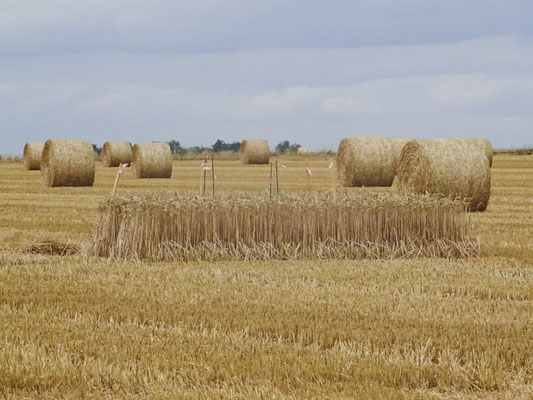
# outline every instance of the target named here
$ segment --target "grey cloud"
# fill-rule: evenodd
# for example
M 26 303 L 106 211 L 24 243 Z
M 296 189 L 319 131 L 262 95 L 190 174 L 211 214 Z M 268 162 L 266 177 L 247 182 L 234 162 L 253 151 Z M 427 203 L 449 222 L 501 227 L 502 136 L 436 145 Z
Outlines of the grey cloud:
M 472 0 L 467 2 L 444 0 L 372 0 L 362 1 L 340 0 L 271 0 L 267 1 L 233 0 L 160 0 L 156 1 L 124 0 L 105 1 L 99 0 L 79 2 L 68 0 L 4 0 L 0 17 L 0 55 L 63 54 L 110 51 L 195 53 L 202 52 L 221 52 L 275 48 L 347 48 L 351 47 L 453 42 L 484 36 L 498 36 L 509 35 L 531 37 L 533 28 L 530 22 L 533 6 L 529 0 Z

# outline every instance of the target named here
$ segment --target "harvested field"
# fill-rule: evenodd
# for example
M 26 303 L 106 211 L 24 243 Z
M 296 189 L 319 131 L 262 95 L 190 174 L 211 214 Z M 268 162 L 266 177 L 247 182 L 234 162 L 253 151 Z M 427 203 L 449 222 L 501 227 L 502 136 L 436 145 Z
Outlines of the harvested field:
M 364 260 L 270 260 L 179 262 L 126 261 L 84 256 L 75 250 L 91 239 L 99 215 L 98 206 L 111 191 L 117 171 L 97 163 L 94 186 L 49 188 L 39 185 L 39 174 L 28 173 L 21 162 L 0 162 L 0 398 L 181 398 L 200 399 L 209 398 L 452 399 L 527 399 L 533 397 L 533 156 L 495 155 L 492 171 L 491 199 L 486 212 L 470 214 L 470 236 L 481 239 L 483 255 L 478 258 L 456 259 L 428 258 Z M 121 179 L 118 193 L 126 197 L 179 190 L 190 195 L 199 194 L 200 160 L 174 161 L 173 177 L 165 180 L 137 179 L 129 170 Z M 218 161 L 217 166 L 217 194 L 268 196 L 267 166 L 242 164 L 238 161 Z M 282 193 L 305 192 L 305 160 L 279 157 L 288 168 L 280 171 Z M 324 194 L 330 189 L 328 158 L 309 157 L 314 189 Z M 386 188 L 339 188 L 339 196 L 373 193 L 395 193 L 398 187 Z
M 343 195 L 334 199 L 329 195 L 287 195 L 271 201 L 264 196 L 250 196 L 207 198 L 170 193 L 165 195 L 127 196 L 110 196 L 101 207 L 102 214 L 94 235 L 91 254 L 107 257 L 187 261 L 257 259 L 346 259 L 424 257 L 465 257 L 480 256 L 479 241 L 467 238 L 468 219 L 465 202 L 427 196 L 388 194 Z

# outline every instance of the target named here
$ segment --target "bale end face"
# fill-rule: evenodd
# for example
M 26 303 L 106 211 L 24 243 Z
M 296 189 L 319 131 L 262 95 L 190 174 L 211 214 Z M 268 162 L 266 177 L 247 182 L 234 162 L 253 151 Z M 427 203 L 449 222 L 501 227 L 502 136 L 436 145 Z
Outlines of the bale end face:
M 389 138 L 381 137 L 353 137 L 349 138 L 345 138 L 340 142 L 337 155 L 337 170 L 340 184 L 345 187 L 389 187 L 392 185 L 396 171 L 393 146 L 392 142 Z
M 131 164 L 133 173 L 138 179 L 151 178 L 171 178 L 172 172 L 172 154 L 168 143 L 139 143 L 134 146 L 132 154 L 132 162 Z
M 270 149 L 269 144 L 267 140 L 250 139 L 244 140 L 241 144 L 240 151 L 241 161 L 245 164 L 268 164 L 270 160 Z
M 23 159 L 24 165 L 27 170 L 41 170 L 41 160 L 44 144 L 42 143 L 26 143 L 24 150 Z
M 409 142 L 403 149 L 398 169 L 399 185 L 400 192 L 424 194 L 422 193 L 439 194 L 453 198 L 459 198 L 467 201 L 469 211 L 484 211 L 487 207 L 490 196 L 490 171 L 489 162 L 483 149 L 478 145 L 463 139 L 434 139 Z
M 72 187 L 93 186 L 95 175 L 95 160 L 93 147 L 90 142 L 78 140 L 50 139 L 45 144 L 43 150 L 41 164 L 41 185 L 49 187 L 57 187 L 68 186 Z
M 132 158 L 132 150 L 130 142 L 120 141 L 116 142 L 106 142 L 103 147 L 102 152 L 102 162 L 104 167 L 117 167 L 124 163 L 131 164 Z

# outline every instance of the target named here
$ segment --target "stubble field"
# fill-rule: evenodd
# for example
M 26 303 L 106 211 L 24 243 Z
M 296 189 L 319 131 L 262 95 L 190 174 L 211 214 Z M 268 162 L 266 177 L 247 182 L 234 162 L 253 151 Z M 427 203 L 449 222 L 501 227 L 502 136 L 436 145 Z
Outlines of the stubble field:
M 472 235 L 482 238 L 484 257 L 464 260 L 424 259 L 364 261 L 275 261 L 192 263 L 152 263 L 111 261 L 77 254 L 66 256 L 30 253 L 32 246 L 50 241 L 80 245 L 91 238 L 99 203 L 111 191 L 116 169 L 105 169 L 98 162 L 95 188 L 41 188 L 39 171 L 25 172 L 21 162 L 0 162 L 0 398 L 364 398 L 533 398 L 533 157 L 497 155 L 492 169 L 492 198 L 486 213 L 471 214 Z M 121 180 L 120 192 L 180 190 L 199 193 L 201 169 L 198 161 L 175 161 L 172 180 L 135 180 L 128 171 Z M 237 160 L 217 163 L 217 192 L 268 193 L 267 166 L 242 166 Z M 288 168 L 280 171 L 282 191 L 307 190 L 303 159 L 283 159 Z M 329 190 L 331 177 L 327 158 L 312 158 L 312 190 Z

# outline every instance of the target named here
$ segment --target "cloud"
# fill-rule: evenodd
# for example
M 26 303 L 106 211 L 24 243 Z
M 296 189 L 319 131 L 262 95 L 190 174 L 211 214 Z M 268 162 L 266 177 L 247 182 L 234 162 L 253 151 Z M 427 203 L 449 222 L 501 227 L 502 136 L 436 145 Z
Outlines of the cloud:
M 81 2 L 69 0 L 3 0 L 0 15 L 0 56 L 22 56 L 44 54 L 81 54 L 93 52 L 145 52 L 204 53 L 287 48 L 351 48 L 365 46 L 410 45 L 453 42 L 488 36 L 509 36 L 532 37 L 533 29 L 530 20 L 533 6 L 529 0 L 472 0 L 460 3 L 448 0 L 378 0 L 367 1 L 279 0 L 260 1 L 240 0 L 161 0 L 154 1 L 136 0 L 90 0 Z
M 51 137 L 75 137 L 101 144 L 110 139 L 137 141 L 178 139 L 185 145 L 212 144 L 219 138 L 226 140 L 240 140 L 247 137 L 267 137 L 273 145 L 286 138 L 312 148 L 335 148 L 342 137 L 360 135 L 383 135 L 397 137 L 430 137 L 475 136 L 489 137 L 496 146 L 507 147 L 533 143 L 530 130 L 533 113 L 533 44 L 509 36 L 438 45 L 398 46 L 317 50 L 274 50 L 208 54 L 128 53 L 98 53 L 83 55 L 39 56 L 7 59 L 0 63 L 0 136 L 2 140 L 2 153 L 19 154 L 26 141 L 41 141 Z

